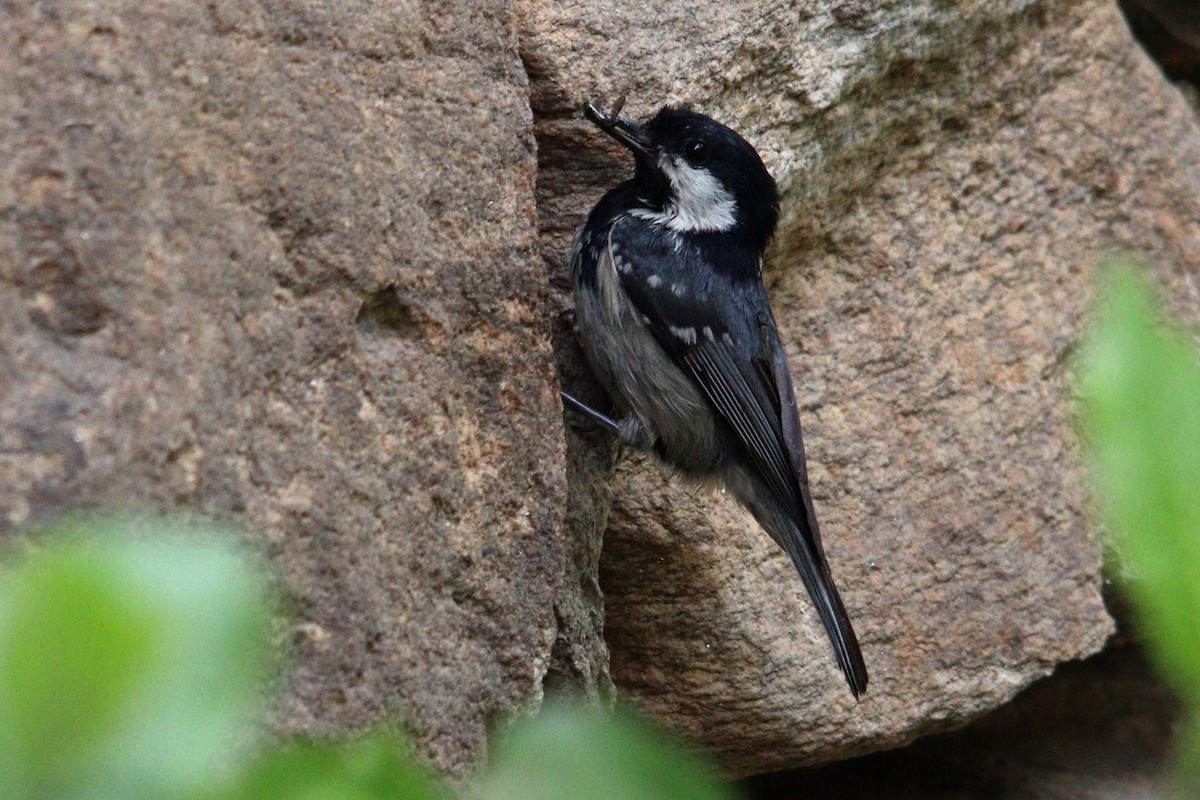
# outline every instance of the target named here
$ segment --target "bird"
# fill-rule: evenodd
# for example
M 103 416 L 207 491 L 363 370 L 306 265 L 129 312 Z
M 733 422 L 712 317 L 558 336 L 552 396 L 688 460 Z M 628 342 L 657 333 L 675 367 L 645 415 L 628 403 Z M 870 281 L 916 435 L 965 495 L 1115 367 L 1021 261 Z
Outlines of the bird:
M 665 106 L 643 122 L 620 116 L 623 96 L 606 112 L 590 101 L 582 107 L 585 118 L 633 153 L 634 175 L 605 193 L 574 235 L 570 258 L 576 329 L 589 365 L 610 396 L 615 410 L 611 416 L 562 391 L 564 406 L 592 421 L 630 448 L 652 452 L 682 477 L 724 484 L 791 559 L 815 607 L 844 677 L 856 699 L 867 689 L 868 675 L 861 648 L 830 572 L 811 495 L 796 399 L 785 353 L 762 278 L 764 252 L 775 232 L 781 208 L 778 187 L 754 147 L 734 130 L 687 106 Z

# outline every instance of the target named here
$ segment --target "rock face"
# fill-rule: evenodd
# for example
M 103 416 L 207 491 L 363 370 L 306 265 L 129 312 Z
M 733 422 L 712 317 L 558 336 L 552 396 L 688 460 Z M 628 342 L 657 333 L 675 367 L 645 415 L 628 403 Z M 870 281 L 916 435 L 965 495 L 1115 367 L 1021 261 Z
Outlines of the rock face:
M 1095 252 L 1131 246 L 1170 266 L 1160 277 L 1180 310 L 1196 316 L 1200 231 L 1200 136 L 1188 108 L 1135 48 L 1114 8 L 1095 2 L 759 2 L 610 4 L 468 0 L 450 5 L 319 0 L 215 4 L 64 1 L 0 5 L 0 525 L 14 533 L 65 510 L 115 504 L 191 510 L 243 522 L 277 562 L 295 611 L 294 666 L 279 724 L 299 730 L 347 730 L 399 713 L 437 769 L 462 777 L 482 760 L 488 723 L 537 706 L 544 691 L 581 691 L 601 703 L 620 693 L 717 753 L 732 773 L 747 774 L 894 745 L 994 707 L 1058 663 L 1099 649 L 1112 626 L 1099 597 L 1100 547 L 1088 530 L 1065 390 Z M 579 101 L 627 91 L 630 111 L 648 113 L 661 101 L 691 101 L 754 140 L 785 191 L 785 217 L 767 273 L 803 407 L 812 483 L 831 561 L 865 647 L 873 682 L 862 703 L 850 700 L 797 578 L 763 533 L 727 499 L 683 487 L 573 418 L 564 432 L 555 377 L 597 399 L 570 329 L 564 255 L 570 233 L 601 193 L 629 170 L 625 156 L 575 116 Z
M 1084 486 L 1070 418 L 1069 365 L 1097 256 L 1107 248 L 1132 247 L 1162 264 L 1162 284 L 1193 319 L 1199 311 L 1194 273 L 1200 261 L 1200 140 L 1192 113 L 1133 43 L 1116 9 L 1100 2 L 935 4 L 732 2 L 694 8 L 658 1 L 615 12 L 592 5 L 518 1 L 539 142 L 539 201 L 543 253 L 551 266 L 563 264 L 570 232 L 604 190 L 629 173 L 628 157 L 576 117 L 581 99 L 628 93 L 627 113 L 651 114 L 662 101 L 691 103 L 748 135 L 782 184 L 785 217 L 766 271 L 797 385 L 814 494 L 832 566 L 864 646 L 873 683 L 857 705 L 846 690 L 803 590 L 782 552 L 728 498 L 701 493 L 668 479 L 647 458 L 625 458 L 616 470 L 609 515 L 575 522 L 571 539 L 604 534 L 601 572 L 611 673 L 619 692 L 720 756 L 734 774 L 749 774 L 898 744 L 996 706 L 1058 663 L 1097 651 L 1113 628 L 1100 597 L 1101 547 L 1086 524 Z M 572 441 L 571 458 L 589 459 L 584 443 Z M 561 353 L 570 380 L 576 353 Z M 562 266 L 554 286 L 566 291 Z
M 802 797 L 809 798 L 886 797 L 892 800 L 960 800 L 967 797 L 1001 800 L 1159 800 L 1169 793 L 1174 734 L 1186 723 L 1185 710 L 1134 646 L 1110 644 L 1105 651 L 1084 661 L 1068 664 L 1027 689 L 1011 702 L 958 730 L 932 736 L 902 748 L 837 763 L 749 779 L 743 787 L 751 800 Z
M 318 1 L 276 3 L 0 3 L 0 518 L 10 531 L 67 509 L 110 504 L 191 509 L 244 521 L 276 558 L 299 622 L 294 633 L 296 666 L 281 717 L 288 728 L 350 729 L 398 712 L 438 769 L 459 773 L 478 762 L 488 723 L 538 701 L 556 627 L 552 604 L 563 557 L 560 523 L 565 493 L 563 441 L 536 244 L 534 138 L 512 13 L 483 0 L 449 6 Z

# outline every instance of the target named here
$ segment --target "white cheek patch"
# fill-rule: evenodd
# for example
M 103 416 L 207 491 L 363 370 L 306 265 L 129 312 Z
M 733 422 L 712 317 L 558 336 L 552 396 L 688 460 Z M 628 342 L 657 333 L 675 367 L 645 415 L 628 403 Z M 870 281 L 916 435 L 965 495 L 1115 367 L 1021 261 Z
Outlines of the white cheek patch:
M 666 225 L 670 229 L 680 232 L 723 232 L 733 228 L 737 220 L 737 207 L 734 198 L 710 172 L 702 167 L 694 167 L 680 159 L 662 155 L 659 160 L 659 167 L 669 180 L 671 197 L 661 212 L 642 209 L 632 212 L 637 216 Z

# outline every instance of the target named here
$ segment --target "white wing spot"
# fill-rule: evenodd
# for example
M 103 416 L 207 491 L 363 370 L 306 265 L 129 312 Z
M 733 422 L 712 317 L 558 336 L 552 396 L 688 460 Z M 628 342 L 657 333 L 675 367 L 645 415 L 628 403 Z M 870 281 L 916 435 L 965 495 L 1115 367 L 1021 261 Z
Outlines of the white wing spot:
M 671 293 L 677 297 L 683 297 L 686 293 L 686 289 L 682 283 L 675 283 L 671 285 Z
M 695 328 L 689 327 L 679 327 L 669 326 L 670 333 L 682 341 L 686 344 L 693 345 L 697 342 L 697 332 Z
M 705 326 L 703 329 L 703 333 L 706 339 L 710 342 L 714 342 L 715 340 L 714 333 L 711 327 Z
M 733 346 L 734 342 L 730 334 L 727 332 L 722 334 L 722 340 L 725 344 L 729 346 Z
M 651 274 L 647 279 L 648 285 L 652 288 L 657 288 L 661 286 L 663 282 L 660 276 L 656 274 Z

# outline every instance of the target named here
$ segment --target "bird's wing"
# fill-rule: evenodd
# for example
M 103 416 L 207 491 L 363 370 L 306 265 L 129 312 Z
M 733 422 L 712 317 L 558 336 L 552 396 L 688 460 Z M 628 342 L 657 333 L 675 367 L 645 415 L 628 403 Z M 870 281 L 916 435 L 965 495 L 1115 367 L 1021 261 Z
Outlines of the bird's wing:
M 765 292 L 757 279 L 738 282 L 727 274 L 699 267 L 696 254 L 684 248 L 675 249 L 670 236 L 637 234 L 636 246 L 617 229 L 609 242 L 622 286 L 637 312 L 649 321 L 649 327 L 662 347 L 693 379 L 713 406 L 736 434 L 755 469 L 794 518 L 808 522 L 813 537 L 817 538 L 816 522 L 810 511 L 801 433 L 790 378 Z
M 812 542 L 821 559 L 825 558 L 816 516 L 807 479 L 807 468 L 797 404 L 785 352 L 772 316 L 768 310 L 768 323 L 762 327 L 766 360 L 770 374 L 769 383 L 774 387 L 780 411 L 781 430 L 786 450 L 790 457 L 800 494 L 800 499 L 811 536 Z
M 807 480 L 801 432 L 791 379 L 766 294 L 754 270 L 728 270 L 705 265 L 685 247 L 676 248 L 670 236 L 641 230 L 624 237 L 615 228 L 610 240 L 611 255 L 625 293 L 665 351 L 689 374 L 741 443 L 754 473 L 738 495 L 767 531 L 790 556 L 812 598 L 850 688 L 857 698 L 869 681 L 860 647 L 826 562 Z M 734 272 L 749 276 L 735 279 Z

